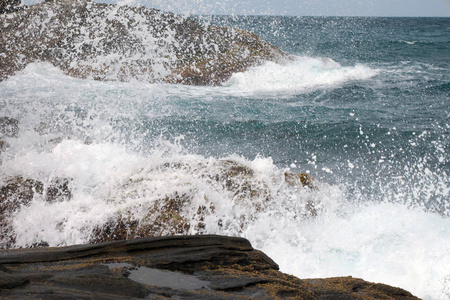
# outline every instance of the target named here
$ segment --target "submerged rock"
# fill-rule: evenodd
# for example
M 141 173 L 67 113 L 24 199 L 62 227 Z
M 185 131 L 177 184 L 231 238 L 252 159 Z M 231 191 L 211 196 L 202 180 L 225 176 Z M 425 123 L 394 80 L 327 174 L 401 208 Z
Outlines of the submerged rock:
M 0 250 L 0 285 L 2 297 L 14 299 L 141 299 L 164 299 L 168 298 L 189 299 L 359 299 L 418 299 L 405 290 L 382 284 L 377 284 L 350 277 L 345 277 L 322 279 L 300 279 L 278 271 L 278 265 L 264 253 L 254 249 L 248 241 L 242 238 L 211 235 L 202 236 L 175 236 L 101 243 L 93 245 L 81 245 L 58 248 L 44 248 Z
M 60 68 L 67 74 L 75 77 L 102 80 L 112 80 L 127 81 L 133 79 L 150 82 L 164 82 L 197 85 L 217 85 L 227 80 L 233 73 L 242 71 L 265 60 L 278 61 L 288 56 L 277 48 L 263 41 L 256 35 L 247 31 L 203 24 L 193 19 L 149 8 L 112 5 L 81 0 L 58 0 L 33 5 L 22 11 L 0 16 L 0 80 L 22 69 L 31 62 L 39 61 L 48 62 Z

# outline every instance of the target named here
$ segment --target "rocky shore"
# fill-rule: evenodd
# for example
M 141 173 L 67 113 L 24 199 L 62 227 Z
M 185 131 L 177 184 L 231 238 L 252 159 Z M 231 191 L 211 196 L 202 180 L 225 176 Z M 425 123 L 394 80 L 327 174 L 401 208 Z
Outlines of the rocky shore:
M 320 279 L 300 279 L 280 272 L 276 263 L 263 253 L 254 249 L 248 241 L 242 238 L 211 235 L 199 235 L 195 236 L 177 236 L 159 237 L 55 248 L 16 249 L 0 250 L 0 296 L 6 299 L 162 299 L 170 298 L 187 299 L 418 299 L 406 291 L 386 285 L 367 282 L 358 278 L 347 277 Z
M 132 214 L 123 213 L 109 220 L 103 225 L 93 230 L 90 244 L 53 248 L 48 246 L 45 240 L 40 240 L 28 248 L 15 249 L 15 233 L 11 223 L 16 213 L 30 205 L 34 199 L 41 199 L 49 204 L 71 201 L 70 178 L 56 178 L 45 184 L 37 179 L 18 177 L 1 178 L 0 189 L 0 249 L 0 283 L 0 299 L 159 299 L 170 298 L 193 299 L 403 299 L 418 299 L 402 289 L 349 277 L 318 279 L 300 279 L 280 272 L 276 263 L 261 251 L 255 250 L 247 240 L 242 238 L 211 235 L 185 235 L 189 226 L 200 226 L 208 210 L 214 214 L 214 207 L 199 207 L 196 217 L 198 224 L 182 213 L 184 205 L 192 201 L 187 194 L 163 198 L 155 202 L 155 206 L 148 207 L 148 214 L 157 217 L 144 222 L 132 219 Z M 256 211 L 264 209 L 264 204 L 254 200 L 262 196 L 267 199 L 271 197 L 267 189 L 252 185 L 253 170 L 234 161 L 224 160 L 212 165 L 205 164 L 187 165 L 183 164 L 160 167 L 195 169 L 198 175 L 215 184 L 224 184 L 223 188 L 243 197 L 249 205 L 257 205 Z M 317 189 L 314 180 L 306 174 L 286 172 L 283 177 L 286 184 L 312 190 Z M 0 117 L 0 140 L 15 138 L 19 133 L 19 120 L 7 117 Z M 304 218 L 315 217 L 318 208 L 316 203 L 306 201 Z M 144 179 L 146 174 L 140 175 L 128 183 L 132 189 Z M 9 145 L 5 141 L 1 149 Z
M 43 2 L 21 9 L 16 9 L 12 0 L 3 0 L 0 16 L 0 81 L 23 69 L 31 62 L 48 62 L 61 69 L 68 75 L 85 79 L 104 80 L 160 82 L 177 83 L 193 85 L 218 85 L 227 80 L 233 73 L 243 71 L 250 67 L 266 61 L 280 61 L 288 56 L 275 47 L 261 40 L 259 36 L 247 31 L 203 24 L 194 19 L 143 7 L 133 7 L 99 3 L 83 0 L 59 0 Z

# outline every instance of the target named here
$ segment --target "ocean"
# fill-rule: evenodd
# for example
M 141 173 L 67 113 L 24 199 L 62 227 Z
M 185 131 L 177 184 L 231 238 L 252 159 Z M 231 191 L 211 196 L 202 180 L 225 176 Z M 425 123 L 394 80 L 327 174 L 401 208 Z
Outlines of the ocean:
M 60 178 L 68 179 L 70 198 L 49 202 L 38 196 L 15 212 L 10 221 L 16 236 L 14 247 L 27 247 L 43 241 L 51 247 L 89 242 L 97 228 L 120 213 L 139 223 L 149 222 L 148 210 L 157 199 L 182 196 L 189 200 L 179 213 L 193 224 L 183 234 L 218 234 L 244 237 L 278 263 L 281 271 L 303 278 L 350 276 L 403 288 L 424 299 L 450 299 L 450 18 L 306 17 L 246 16 L 194 16 L 203 22 L 250 30 L 295 58 L 283 63 L 269 62 L 234 75 L 221 86 L 210 87 L 147 83 L 139 81 L 124 82 L 84 80 L 65 76 L 61 70 L 45 62 L 32 63 L 19 73 L 0 83 L 0 115 L 18 119 L 20 129 L 18 137 L 4 138 L 8 145 L 0 154 L 1 182 L 17 175 L 38 180 L 46 185 Z M 230 186 L 210 179 L 224 175 L 224 163 L 248 170 Z M 285 180 L 285 172 L 308 173 L 314 180 L 314 188 L 289 185 Z M 304 211 L 306 203 L 316 206 L 313 215 Z M 199 206 L 205 211 L 199 216 Z

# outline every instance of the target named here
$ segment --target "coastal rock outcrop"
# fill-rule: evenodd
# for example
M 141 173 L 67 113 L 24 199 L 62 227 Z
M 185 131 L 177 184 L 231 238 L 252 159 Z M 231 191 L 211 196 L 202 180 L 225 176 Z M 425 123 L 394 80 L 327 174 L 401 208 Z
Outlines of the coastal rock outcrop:
M 197 85 L 217 85 L 224 82 L 235 72 L 239 72 L 267 60 L 279 61 L 288 56 L 275 47 L 265 42 L 258 36 L 250 32 L 242 30 L 202 24 L 194 19 L 143 7 L 132 7 L 98 3 L 82 0 L 55 0 L 57 1 L 39 3 L 13 13 L 0 15 L 0 81 L 22 69 L 29 63 L 39 61 L 48 62 L 58 67 L 67 74 L 74 77 L 101 80 L 164 82 Z
M 148 170 L 137 173 L 125 184 L 115 192 L 111 202 L 123 202 L 127 199 L 154 199 L 150 201 L 137 201 L 137 205 L 129 205 L 126 209 L 119 211 L 105 222 L 93 229 L 91 242 L 99 242 L 126 239 L 189 233 L 192 229 L 197 233 L 205 233 L 205 220 L 213 216 L 219 228 L 224 229 L 226 225 L 224 220 L 220 217 L 221 212 L 217 210 L 214 202 L 205 195 L 200 199 L 196 199 L 195 186 L 187 181 L 188 188 L 180 186 L 181 191 L 155 198 L 152 182 L 165 179 L 164 184 L 171 185 L 172 175 L 177 177 L 181 174 L 189 174 L 190 180 L 195 181 L 199 180 L 202 184 L 228 194 L 227 197 L 235 206 L 246 207 L 247 214 L 239 216 L 239 222 L 240 231 L 247 227 L 251 219 L 256 219 L 258 214 L 266 211 L 268 206 L 273 205 L 274 197 L 272 189 L 267 185 L 271 184 L 259 179 L 252 168 L 233 160 L 219 160 L 214 162 L 176 163 L 160 165 Z M 313 179 L 307 174 L 299 174 L 286 171 L 277 184 L 284 184 L 299 189 L 313 190 Z M 317 212 L 320 208 L 320 203 L 307 199 L 300 210 L 302 218 L 308 218 L 317 216 Z M 154 175 L 154 168 L 158 170 L 156 179 Z M 169 175 L 167 179 L 163 173 L 167 172 Z
M 280 272 L 276 263 L 262 252 L 254 249 L 246 239 L 213 235 L 200 235 L 198 236 L 173 236 L 101 243 L 92 245 L 80 245 L 58 248 L 44 248 L 0 250 L 0 286 L 2 297 L 14 299 L 141 299 L 164 299 L 168 298 L 189 299 L 358 299 L 418 299 L 405 290 L 382 284 L 377 284 L 350 277 L 319 279 L 301 279 Z
M 118 185 L 111 190 L 111 194 L 100 200 L 107 206 L 118 207 L 104 218 L 84 229 L 91 243 L 179 234 L 198 233 L 204 234 L 212 230 L 228 230 L 229 226 L 242 231 L 274 204 L 274 194 L 279 191 L 279 187 L 284 186 L 293 193 L 300 193 L 296 207 L 299 219 L 315 217 L 321 209 L 321 201 L 309 196 L 316 191 L 312 178 L 306 174 L 298 174 L 290 172 L 280 172 L 278 177 L 264 179 L 251 167 L 234 160 L 202 160 L 193 162 L 171 163 L 156 165 L 149 169 L 139 171 L 125 181 L 124 185 Z M 59 203 L 71 201 L 73 195 L 71 178 L 53 177 L 45 181 L 17 176 L 4 179 L 0 186 L 0 248 L 8 248 L 15 247 L 16 233 L 12 225 L 15 216 L 31 205 L 44 201 L 48 209 Z M 40 236 L 25 246 L 48 245 L 44 236 Z M 236 210 L 236 215 L 227 215 L 222 199 L 227 199 L 229 209 Z M 178 187 L 173 190 L 154 188 L 160 184 Z M 64 232 L 64 219 L 52 225 Z M 210 191 L 208 193 L 198 192 L 199 186 Z M 230 225 L 230 216 L 233 220 L 234 225 Z M 180 176 L 186 179 L 180 181 Z

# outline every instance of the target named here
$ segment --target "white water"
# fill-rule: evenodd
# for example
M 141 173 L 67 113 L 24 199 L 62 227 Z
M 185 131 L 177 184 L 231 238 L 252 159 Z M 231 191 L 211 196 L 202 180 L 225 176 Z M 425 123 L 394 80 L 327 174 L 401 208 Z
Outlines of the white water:
M 370 78 L 378 74 L 380 70 L 375 70 L 363 65 L 349 66 L 343 66 L 329 58 L 320 58 L 298 57 L 286 61 L 282 64 L 268 62 L 260 66 L 254 67 L 245 72 L 235 73 L 224 86 L 230 86 L 238 90 L 243 96 L 248 95 L 280 95 L 289 96 L 295 94 L 310 92 L 321 89 L 334 88 L 356 81 L 365 80 Z
M 358 203 L 346 198 L 345 187 L 320 184 L 317 191 L 287 185 L 283 179 L 284 170 L 274 165 L 270 158 L 206 157 L 189 153 L 177 140 L 157 139 L 146 145 L 147 149 L 137 147 L 145 137 L 146 131 L 120 132 L 118 120 L 132 119 L 144 116 L 149 119 L 180 114 L 176 99 L 186 97 L 205 97 L 226 94 L 239 94 L 244 86 L 250 87 L 245 92 L 258 94 L 277 89 L 281 84 L 280 91 L 318 88 L 316 74 L 329 72 L 329 67 L 315 60 L 317 71 L 308 59 L 303 66 L 299 60 L 292 67 L 266 65 L 235 77 L 226 87 L 208 88 L 132 83 L 109 83 L 75 79 L 64 76 L 56 69 L 45 64 L 32 64 L 20 74 L 0 83 L 1 114 L 20 119 L 21 131 L 19 138 L 8 138 L 9 148 L 1 153 L 1 180 L 17 175 L 33 178 L 48 184 L 53 178 L 71 178 L 72 200 L 49 204 L 37 195 L 32 203 L 15 214 L 12 221 L 17 237 L 16 245 L 25 247 L 43 239 L 51 246 L 84 243 L 89 240 L 92 228 L 103 223 L 115 213 L 130 209 L 137 219 L 145 217 L 145 207 L 159 198 L 178 192 L 190 195 L 192 202 L 184 211 L 195 222 L 198 205 L 214 203 L 215 211 L 209 211 L 205 219 L 205 232 L 247 237 L 255 247 L 265 252 L 279 264 L 282 271 L 304 278 L 348 275 L 404 288 L 425 299 L 450 299 L 450 222 L 448 218 L 396 203 Z M 230 159 L 253 170 L 255 175 L 251 180 L 254 187 L 273 196 L 267 203 L 259 196 L 247 202 L 221 186 L 205 178 L 204 174 L 221 174 L 220 163 L 221 159 Z M 248 81 L 260 71 L 267 80 L 269 73 L 298 72 L 300 67 L 308 72 L 303 78 L 312 80 L 304 86 L 284 84 L 282 79 L 265 90 L 267 84 L 254 88 Z M 356 80 L 363 80 L 373 75 L 373 71 L 364 67 L 343 67 L 331 62 L 332 73 L 341 79 L 328 83 L 328 87 L 335 87 Z M 305 204 L 309 199 L 318 203 L 318 217 L 304 218 Z M 48 123 L 48 129 L 41 136 L 33 129 L 41 122 Z M 181 167 L 161 167 L 165 164 L 183 163 Z M 191 228 L 189 233 L 196 233 L 195 228 Z

